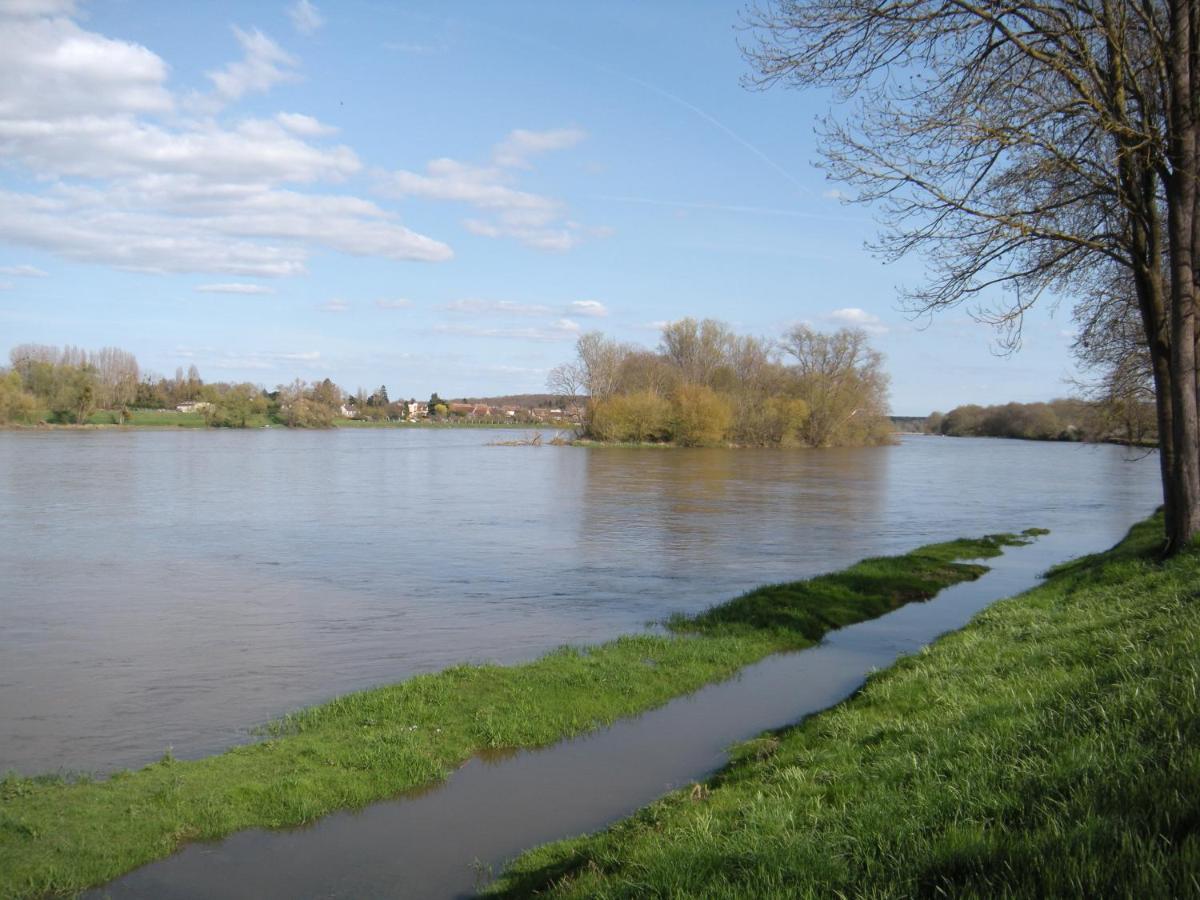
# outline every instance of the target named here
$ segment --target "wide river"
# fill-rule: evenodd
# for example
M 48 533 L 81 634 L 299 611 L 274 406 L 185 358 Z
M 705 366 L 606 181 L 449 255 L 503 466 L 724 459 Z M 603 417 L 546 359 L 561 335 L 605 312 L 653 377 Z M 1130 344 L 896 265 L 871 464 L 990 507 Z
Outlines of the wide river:
M 254 727 L 287 711 L 344 693 L 465 661 L 517 661 L 564 643 L 594 642 L 641 629 L 675 611 L 693 612 L 765 582 L 795 579 L 936 540 L 1037 526 L 1089 536 L 1080 547 L 1098 550 L 1159 503 L 1157 458 L 1116 447 L 908 436 L 894 447 L 834 451 L 598 449 L 488 446 L 516 435 L 484 430 L 350 430 L 331 431 L 107 431 L 0 432 L 0 771 L 112 770 L 147 763 L 167 751 L 191 759 L 252 738 Z

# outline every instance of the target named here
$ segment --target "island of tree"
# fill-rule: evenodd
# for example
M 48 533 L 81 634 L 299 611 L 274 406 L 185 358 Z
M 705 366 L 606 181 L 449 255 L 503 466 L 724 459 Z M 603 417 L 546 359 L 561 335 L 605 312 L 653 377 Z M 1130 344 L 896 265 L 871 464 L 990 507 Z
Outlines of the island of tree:
M 665 325 L 657 351 L 622 343 L 594 331 L 578 339 L 575 359 L 553 369 L 548 380 L 549 388 L 568 402 L 586 401 L 583 425 L 585 436 L 602 442 L 669 443 L 684 446 L 794 446 L 825 447 L 888 443 L 892 429 L 887 414 L 888 377 L 882 370 L 882 355 L 870 347 L 864 331 L 844 328 L 829 335 L 798 325 L 777 342 L 736 334 L 723 322 L 687 318 Z

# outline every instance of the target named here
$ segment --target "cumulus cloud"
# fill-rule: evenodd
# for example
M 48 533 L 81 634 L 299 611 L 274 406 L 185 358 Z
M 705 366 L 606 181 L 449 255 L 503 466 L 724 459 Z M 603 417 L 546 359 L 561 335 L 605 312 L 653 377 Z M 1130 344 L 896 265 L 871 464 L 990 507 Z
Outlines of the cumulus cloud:
M 235 100 L 248 93 L 267 92 L 278 83 L 297 80 L 299 76 L 296 70 L 297 60 L 285 51 L 272 39 L 257 29 L 248 32 L 234 25 L 233 32 L 243 51 L 243 58 L 207 74 L 218 94 L 227 101 Z
M 304 137 L 320 137 L 336 133 L 338 129 L 320 122 L 315 118 L 304 114 L 281 112 L 276 115 L 275 120 L 288 131 Z
M 394 298 L 390 299 L 376 299 L 375 306 L 380 309 L 391 310 L 406 309 L 411 307 L 412 303 L 410 300 L 401 298 Z
M 575 301 L 570 304 L 570 309 L 573 314 L 590 317 L 604 317 L 608 316 L 609 312 L 606 306 L 602 302 L 591 300 L 586 300 L 582 301 Z
M 167 87 L 168 65 L 148 48 L 89 32 L 68 18 L 31 16 L 6 21 L 0 31 L 0 163 L 28 175 L 39 188 L 0 190 L 0 241 L 43 249 L 74 260 L 152 272 L 200 272 L 248 276 L 277 276 L 301 273 L 313 247 L 398 260 L 439 261 L 453 256 L 448 245 L 405 228 L 392 212 L 368 200 L 327 190 L 363 168 L 352 148 L 312 143 L 334 130 L 310 116 L 289 111 L 270 118 L 244 118 L 228 125 L 213 117 L 180 115 L 182 105 Z M 293 76 L 294 61 L 262 32 L 234 29 L 246 58 L 209 76 L 227 101 Z M 307 194 L 297 185 L 321 185 L 322 191 Z
M 434 199 L 466 202 L 484 209 L 518 210 L 539 216 L 554 216 L 561 208 L 561 202 L 546 197 L 514 189 L 505 183 L 508 177 L 498 169 L 474 166 L 446 158 L 439 158 L 427 163 L 425 175 L 402 170 L 391 173 L 382 183 L 392 191 L 405 196 L 416 196 Z
M 329 312 L 339 313 L 349 311 L 350 305 L 346 300 L 334 298 L 328 301 L 320 306 L 319 309 Z
M 308 0 L 297 0 L 297 2 L 290 6 L 287 11 L 295 29 L 302 34 L 310 35 L 319 29 L 325 24 L 325 20 L 315 5 Z
M 250 283 L 215 283 L 195 286 L 195 291 L 203 293 L 214 293 L 248 295 L 272 294 L 274 289 L 265 285 Z
M 530 168 L 530 157 L 553 151 L 567 149 L 576 145 L 586 138 L 586 132 L 577 128 L 566 128 L 541 131 L 533 131 L 521 129 L 514 130 L 493 149 L 493 160 L 496 165 L 503 167 Z
M 469 204 L 488 216 L 467 218 L 463 224 L 469 232 L 484 237 L 514 239 L 533 248 L 554 251 L 565 251 L 577 246 L 584 238 L 604 235 L 606 230 L 586 227 L 568 218 L 566 204 L 560 200 L 517 188 L 513 168 L 527 168 L 530 156 L 572 146 L 586 135 L 575 128 L 547 132 L 514 131 L 494 149 L 492 166 L 479 166 L 448 158 L 434 159 L 427 164 L 423 173 L 401 170 L 382 174 L 379 179 L 380 190 L 386 194 L 403 197 L 413 196 Z
M 23 277 L 47 277 L 47 273 L 39 268 L 29 265 L 18 265 L 14 266 L 0 266 L 0 275 Z
M 5 21 L 0 31 L 0 119 L 35 122 L 71 116 L 95 117 L 104 115 L 171 111 L 175 102 L 165 87 L 168 66 L 161 58 L 143 46 L 85 31 L 67 18 L 31 18 Z
M 879 334 L 886 333 L 889 329 L 879 317 L 860 308 L 851 307 L 834 310 L 824 318 L 843 327 L 855 327 L 871 333 Z

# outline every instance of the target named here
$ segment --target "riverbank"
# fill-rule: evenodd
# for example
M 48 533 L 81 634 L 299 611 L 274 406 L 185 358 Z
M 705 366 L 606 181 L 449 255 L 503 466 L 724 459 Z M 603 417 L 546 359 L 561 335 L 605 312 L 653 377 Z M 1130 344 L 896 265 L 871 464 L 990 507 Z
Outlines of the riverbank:
M 994 605 L 966 627 L 872 678 L 858 696 L 825 713 L 739 747 L 730 766 L 705 783 L 669 796 L 602 833 L 544 847 L 521 856 L 490 889 L 492 896 L 758 896 L 1186 896 L 1200 889 L 1200 677 L 1195 654 L 1200 638 L 1200 549 L 1160 564 L 1161 519 L 1140 523 L 1112 550 L 1055 568 L 1042 586 Z
M 33 430 L 75 430 L 198 429 L 229 430 L 223 426 L 209 426 L 203 414 L 197 412 L 185 413 L 172 410 L 138 410 L 130 411 L 129 418 L 122 419 L 119 411 L 103 411 L 92 414 L 84 423 L 63 423 L 47 421 L 49 414 L 33 424 L 15 423 L 0 423 L 0 430 L 28 431 Z M 406 421 L 388 421 L 335 418 L 331 427 L 357 429 L 483 429 L 524 430 L 551 429 L 561 431 L 572 431 L 578 427 L 578 423 L 556 420 L 544 422 L 490 422 L 462 419 Z M 246 429 L 283 428 L 288 426 L 257 413 L 247 419 Z
M 990 557 L 1022 539 L 1004 535 L 925 546 L 904 556 L 869 559 L 841 572 L 804 581 L 762 588 L 696 617 L 673 619 L 666 634 L 624 638 L 595 647 L 566 648 L 522 666 L 460 666 L 392 686 L 347 696 L 276 722 L 267 740 L 192 763 L 166 758 L 153 765 L 102 780 L 6 777 L 0 784 L 0 895 L 18 897 L 70 892 L 104 882 L 193 840 L 217 838 L 246 828 L 300 825 L 336 809 L 355 808 L 439 780 L 470 756 L 485 750 L 541 746 L 595 729 L 721 679 L 771 653 L 814 645 L 830 629 L 871 618 L 914 600 L 928 599 L 945 586 L 980 576 L 986 567 L 958 560 Z

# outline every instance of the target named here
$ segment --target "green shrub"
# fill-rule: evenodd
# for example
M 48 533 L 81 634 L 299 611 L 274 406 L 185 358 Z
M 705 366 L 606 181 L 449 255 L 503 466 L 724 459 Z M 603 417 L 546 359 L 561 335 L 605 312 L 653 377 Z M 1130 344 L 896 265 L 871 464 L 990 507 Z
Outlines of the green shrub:
M 675 442 L 684 446 L 712 446 L 724 443 L 727 439 L 732 427 L 734 417 L 733 406 L 731 402 L 708 387 L 701 385 L 688 384 L 680 387 L 674 395 L 671 414 L 672 436 Z
M 615 396 L 605 400 L 596 401 L 591 405 L 588 427 L 589 433 L 600 440 L 618 442 L 643 442 L 664 441 L 670 439 L 672 410 L 671 403 L 648 390 L 635 393 Z

